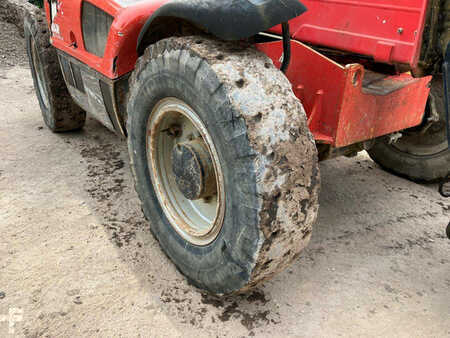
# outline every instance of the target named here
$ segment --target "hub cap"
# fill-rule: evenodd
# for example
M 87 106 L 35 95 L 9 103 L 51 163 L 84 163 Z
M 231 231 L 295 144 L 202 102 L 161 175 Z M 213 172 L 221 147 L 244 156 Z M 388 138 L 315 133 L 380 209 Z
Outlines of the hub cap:
M 222 226 L 225 208 L 223 177 L 217 154 L 212 139 L 203 123 L 193 109 L 183 102 L 175 98 L 167 98 L 160 101 L 153 110 L 147 124 L 147 155 L 152 182 L 159 201 L 165 215 L 174 229 L 186 240 L 195 245 L 206 245 L 215 240 Z
M 172 153 L 172 170 L 179 190 L 188 200 L 198 200 L 202 198 L 207 199 L 215 195 L 217 191 L 214 167 L 212 160 L 209 154 L 209 150 L 201 137 L 188 142 L 178 143 L 174 146 Z

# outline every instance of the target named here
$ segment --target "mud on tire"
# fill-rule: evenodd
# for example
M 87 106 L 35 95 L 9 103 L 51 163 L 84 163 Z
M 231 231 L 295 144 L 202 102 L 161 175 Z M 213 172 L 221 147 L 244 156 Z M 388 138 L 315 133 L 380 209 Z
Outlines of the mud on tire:
M 24 33 L 26 42 L 26 46 L 32 75 L 37 96 L 45 124 L 54 132 L 60 132 L 74 130 L 82 128 L 85 122 L 86 114 L 82 109 L 75 104 L 68 91 L 60 68 L 56 50 L 50 43 L 50 33 L 48 29 L 44 12 L 37 10 L 33 13 L 27 13 L 24 18 Z
M 197 287 L 219 294 L 246 290 L 274 275 L 298 257 L 309 241 L 318 210 L 319 172 L 315 144 L 307 126 L 305 113 L 301 104 L 293 94 L 290 83 L 265 55 L 244 43 L 225 43 L 202 37 L 167 38 L 148 48 L 138 62 L 130 83 L 131 91 L 128 107 L 128 144 L 136 190 L 142 202 L 143 212 L 151 224 L 151 230 L 163 249 L 178 268 Z M 208 245 L 198 246 L 188 242 L 176 232 L 161 208 L 152 185 L 146 150 L 146 126 L 154 106 L 166 97 L 174 97 L 185 102 L 196 111 L 211 135 L 218 153 L 224 176 L 226 196 L 226 208 L 222 227 L 216 239 Z

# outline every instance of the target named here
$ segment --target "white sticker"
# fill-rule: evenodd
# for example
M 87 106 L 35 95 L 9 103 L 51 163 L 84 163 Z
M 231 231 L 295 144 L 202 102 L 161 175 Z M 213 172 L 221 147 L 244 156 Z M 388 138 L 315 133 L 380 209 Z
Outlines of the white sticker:
M 59 36 L 60 34 L 60 28 L 58 24 L 54 23 L 51 24 L 51 29 L 54 34 Z
M 58 10 L 57 5 L 58 7 L 57 1 L 52 1 L 51 4 L 51 21 L 53 22 L 55 18 L 57 15 Z

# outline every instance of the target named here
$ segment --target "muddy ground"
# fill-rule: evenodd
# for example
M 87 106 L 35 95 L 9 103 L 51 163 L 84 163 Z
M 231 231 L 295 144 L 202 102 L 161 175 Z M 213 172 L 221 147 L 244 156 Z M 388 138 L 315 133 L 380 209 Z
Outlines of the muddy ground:
M 141 213 L 130 175 L 126 144 L 91 118 L 81 132 L 53 135 L 42 122 L 23 48 L 23 43 L 13 26 L 0 23 L 0 240 L 0 336 L 55 337 L 92 336 L 185 336 L 189 337 L 224 336 L 242 337 L 323 336 L 351 336 L 448 337 L 450 333 L 450 241 L 443 235 L 450 216 L 450 201 L 439 196 L 436 185 L 418 185 L 384 172 L 363 153 L 352 159 L 343 158 L 321 163 L 322 183 L 320 215 L 310 245 L 289 269 L 247 295 L 229 298 L 216 298 L 202 294 L 187 283 L 161 251 Z M 8 312 L 24 317 L 8 331 Z

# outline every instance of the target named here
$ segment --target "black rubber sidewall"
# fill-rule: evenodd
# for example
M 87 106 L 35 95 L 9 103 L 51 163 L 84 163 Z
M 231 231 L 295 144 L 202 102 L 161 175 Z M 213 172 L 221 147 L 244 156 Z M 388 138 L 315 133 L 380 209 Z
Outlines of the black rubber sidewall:
M 51 118 L 50 120 L 48 116 L 52 116 L 51 108 L 52 104 L 51 98 L 49 96 L 49 107 L 47 108 L 44 103 L 39 88 L 37 73 L 33 60 L 32 49 L 32 40 L 34 41 L 36 48 L 37 52 L 39 52 L 39 45 L 35 38 L 33 33 L 31 30 L 30 24 L 26 22 L 24 26 L 24 33 L 26 42 L 27 52 L 28 57 L 35 90 L 36 94 L 40 107 L 44 121 L 49 128 L 52 129 L 54 128 L 54 124 Z M 47 92 L 50 92 L 51 90 L 44 76 L 42 80 L 43 84 L 46 88 Z M 41 62 L 41 56 L 37 59 Z
M 76 130 L 82 128 L 85 123 L 86 118 L 86 114 L 73 100 L 66 85 L 59 62 L 57 51 L 50 43 L 50 33 L 48 29 L 45 14 L 41 10 L 34 13 L 27 13 L 24 18 L 24 33 L 28 57 L 36 94 L 41 110 L 44 121 L 48 128 L 54 132 L 62 132 Z M 42 71 L 42 84 L 48 96 L 48 107 L 45 106 L 39 88 L 37 70 L 33 62 L 32 53 L 32 41 L 34 42 L 39 64 Z
M 387 170 L 396 174 L 418 182 L 432 182 L 440 180 L 450 174 L 450 150 L 449 148 L 433 155 L 419 156 L 403 152 L 397 149 L 383 140 L 379 140 L 372 148 L 368 150 L 368 152 L 372 159 L 382 167 Z

